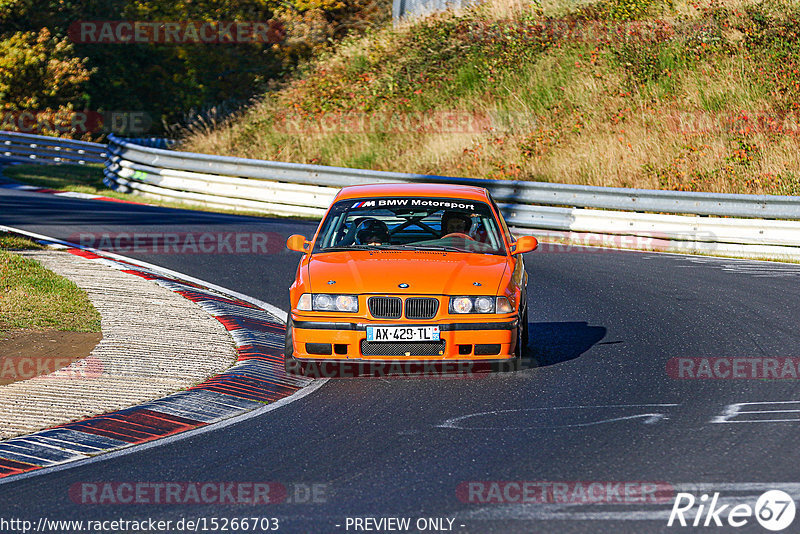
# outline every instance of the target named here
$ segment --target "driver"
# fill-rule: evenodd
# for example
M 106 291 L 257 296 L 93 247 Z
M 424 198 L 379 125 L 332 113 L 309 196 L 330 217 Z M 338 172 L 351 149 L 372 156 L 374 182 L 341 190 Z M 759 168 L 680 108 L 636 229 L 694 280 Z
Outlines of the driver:
M 454 233 L 458 233 L 467 234 L 471 226 L 472 222 L 470 217 L 464 213 L 449 211 L 445 211 L 442 215 L 441 229 L 442 237 Z
M 366 219 L 359 224 L 356 236 L 356 244 L 371 245 L 388 244 L 390 241 L 390 235 L 387 225 L 382 221 L 375 219 Z

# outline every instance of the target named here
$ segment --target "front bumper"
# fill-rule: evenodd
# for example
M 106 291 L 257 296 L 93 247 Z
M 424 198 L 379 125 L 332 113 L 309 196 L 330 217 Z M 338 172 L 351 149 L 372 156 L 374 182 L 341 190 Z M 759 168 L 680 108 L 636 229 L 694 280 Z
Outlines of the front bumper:
M 514 359 L 500 359 L 472 361 L 468 360 L 395 360 L 351 359 L 347 360 L 333 359 L 303 359 L 293 361 L 292 373 L 314 378 L 343 378 L 366 377 L 407 378 L 479 378 L 491 372 L 516 370 Z
M 346 321 L 327 318 L 309 318 L 293 315 L 293 339 L 294 357 L 300 361 L 411 361 L 418 362 L 441 361 L 479 361 L 490 362 L 505 361 L 514 358 L 518 320 L 516 315 L 506 316 L 487 321 L 484 317 L 468 321 L 448 321 L 395 323 L 384 321 Z M 409 343 L 366 342 L 366 326 L 440 326 L 440 343 L 413 342 Z

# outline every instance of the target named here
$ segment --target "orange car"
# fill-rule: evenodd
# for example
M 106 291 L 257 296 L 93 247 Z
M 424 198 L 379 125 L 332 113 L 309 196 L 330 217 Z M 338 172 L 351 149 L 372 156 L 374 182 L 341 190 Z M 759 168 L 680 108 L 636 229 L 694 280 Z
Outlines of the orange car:
M 521 254 L 536 249 L 538 240 L 529 236 L 514 240 L 488 191 L 477 187 L 437 184 L 381 184 L 345 187 L 338 193 L 310 243 L 301 235 L 290 236 L 286 247 L 304 253 L 290 291 L 291 312 L 287 321 L 285 359 L 287 372 L 303 373 L 310 362 L 334 361 L 383 362 L 472 361 L 518 363 L 527 344 L 526 272 Z

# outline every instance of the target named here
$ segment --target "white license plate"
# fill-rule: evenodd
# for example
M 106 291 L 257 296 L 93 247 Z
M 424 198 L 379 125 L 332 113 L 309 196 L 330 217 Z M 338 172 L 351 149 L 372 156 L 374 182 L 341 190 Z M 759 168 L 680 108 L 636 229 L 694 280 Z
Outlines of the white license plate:
M 440 341 L 440 331 L 439 326 L 411 326 L 405 327 L 399 326 L 395 327 L 367 326 L 367 341 L 372 342 L 379 342 Z

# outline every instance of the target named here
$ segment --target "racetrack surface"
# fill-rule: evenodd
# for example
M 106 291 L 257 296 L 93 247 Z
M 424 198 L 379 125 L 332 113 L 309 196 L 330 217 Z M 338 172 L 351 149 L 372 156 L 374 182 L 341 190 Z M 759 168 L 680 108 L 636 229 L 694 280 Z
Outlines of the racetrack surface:
M 231 426 L 120 457 L 0 485 L 0 517 L 31 519 L 164 519 L 259 516 L 281 518 L 281 532 L 346 532 L 346 517 L 453 517 L 453 532 L 665 532 L 672 500 L 650 504 L 464 503 L 456 489 L 471 481 L 618 482 L 658 482 L 677 489 L 695 487 L 694 495 L 715 492 L 750 505 L 766 489 L 781 489 L 799 497 L 800 455 L 796 445 L 800 427 L 800 387 L 796 380 L 676 380 L 667 375 L 667 362 L 674 357 L 799 357 L 800 266 L 614 250 L 551 247 L 528 255 L 531 358 L 522 371 L 464 378 L 376 378 L 334 379 L 299 401 Z M 291 233 L 313 234 L 316 222 L 266 219 L 56 197 L 45 194 L 0 190 L 0 223 L 68 241 L 79 233 L 276 232 L 282 240 Z M 259 507 L 224 504 L 98 505 L 74 503 L 67 491 L 76 483 L 106 482 L 273 481 L 295 490 L 314 484 L 325 485 L 325 495 L 314 503 L 290 502 Z M 285 250 L 268 254 L 163 254 L 130 252 L 126 255 L 218 284 L 287 309 L 289 288 L 300 255 Z M 764 532 L 751 517 L 748 527 L 713 531 Z M 739 411 L 780 412 L 731 416 L 736 403 L 766 403 L 740 406 Z

